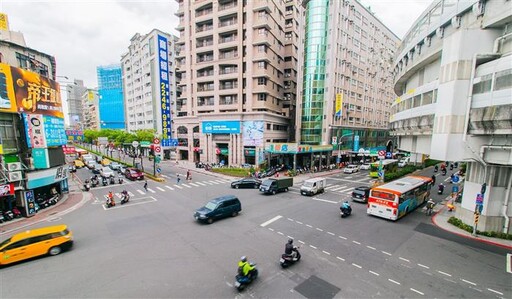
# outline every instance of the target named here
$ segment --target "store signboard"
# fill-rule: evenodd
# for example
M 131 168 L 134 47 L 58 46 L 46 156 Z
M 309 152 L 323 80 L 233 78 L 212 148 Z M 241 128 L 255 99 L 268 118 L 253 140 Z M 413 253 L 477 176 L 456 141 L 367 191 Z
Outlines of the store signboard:
M 66 164 L 61 166 L 45 170 L 32 172 L 27 173 L 27 188 L 32 189 L 40 187 L 49 185 L 53 183 L 58 182 L 62 180 L 67 179 L 68 175 L 68 168 Z
M 202 133 L 217 134 L 238 134 L 241 132 L 240 121 L 204 121 L 206 122 L 202 122 Z
M 26 140 L 29 148 L 43 148 L 55 146 L 65 145 L 67 141 L 64 125 L 64 119 L 40 114 L 23 114 L 23 119 L 25 124 Z
M 243 130 L 242 132 L 243 138 L 243 146 L 263 146 L 264 136 L 264 121 L 244 121 L 242 126 Z
M 44 148 L 33 148 L 32 151 L 33 165 L 35 169 L 46 169 L 50 167 L 49 157 L 48 152 L 48 150 Z
M 172 121 L 170 112 L 171 110 L 171 105 L 169 95 L 169 80 L 170 82 L 168 66 L 169 65 L 168 58 L 168 41 L 166 37 L 159 34 L 157 38 L 158 46 L 159 74 L 160 86 L 159 84 L 160 96 L 161 122 L 162 124 L 162 145 L 167 147 L 170 143 L 171 135 L 171 125 Z
M 3 196 L 14 195 L 14 185 L 13 183 L 9 183 L 9 184 L 0 185 L 0 197 Z

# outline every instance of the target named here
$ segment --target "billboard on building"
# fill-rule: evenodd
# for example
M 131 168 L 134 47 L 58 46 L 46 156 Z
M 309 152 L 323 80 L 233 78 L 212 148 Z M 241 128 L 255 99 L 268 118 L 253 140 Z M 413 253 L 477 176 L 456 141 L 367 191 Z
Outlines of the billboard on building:
M 243 146 L 263 146 L 264 132 L 264 121 L 243 121 L 243 133 L 242 131 L 243 138 Z
M 202 122 L 202 133 L 219 134 L 239 134 L 241 130 L 240 125 L 240 121 L 204 121 L 206 122 Z
M 60 93 L 59 84 L 55 81 L 51 80 L 36 73 L 25 70 L 0 63 L 0 112 L 9 112 L 13 113 L 17 112 L 33 114 L 41 114 L 62 118 L 64 117 Z
M 343 95 L 342 93 L 338 93 L 339 94 L 336 94 L 335 112 L 335 116 L 340 117 L 342 116 L 342 109 Z
M 8 17 L 7 14 L 1 13 L 0 14 L 0 30 L 9 31 Z
M 83 140 L 83 131 L 81 130 L 65 130 L 65 134 L 66 134 L 68 142 L 69 141 L 79 141 Z
M 27 144 L 29 148 L 44 148 L 54 146 L 66 145 L 67 141 L 66 132 L 64 128 L 64 119 L 40 114 L 22 114 L 24 119 Z
M 158 34 L 158 59 L 159 63 L 160 91 L 160 101 L 162 129 L 162 136 L 161 140 L 162 146 L 170 146 L 171 132 L 171 122 L 169 90 L 168 49 L 168 42 L 166 37 Z

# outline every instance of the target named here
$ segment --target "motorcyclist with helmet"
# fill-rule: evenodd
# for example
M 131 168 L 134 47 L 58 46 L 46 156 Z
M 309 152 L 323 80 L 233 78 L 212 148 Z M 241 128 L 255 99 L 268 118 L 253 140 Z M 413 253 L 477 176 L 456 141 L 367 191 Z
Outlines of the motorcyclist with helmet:
M 240 259 L 240 261 L 238 263 L 239 274 L 250 279 L 251 271 L 253 271 L 255 267 L 251 266 L 249 262 L 248 261 L 246 256 L 242 256 Z
M 107 207 L 111 207 L 115 206 L 115 202 L 114 198 L 113 193 L 112 191 L 109 191 L 109 194 L 107 196 L 107 201 L 106 203 Z
M 285 245 L 285 254 L 288 256 L 292 256 L 290 257 L 295 258 L 298 252 L 298 251 L 297 247 L 293 245 L 293 239 L 290 238 Z

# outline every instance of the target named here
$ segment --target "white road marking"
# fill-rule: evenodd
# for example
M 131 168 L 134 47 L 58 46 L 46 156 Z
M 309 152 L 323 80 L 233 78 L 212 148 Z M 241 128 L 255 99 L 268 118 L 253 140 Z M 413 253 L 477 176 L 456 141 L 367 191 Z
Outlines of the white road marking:
M 196 182 L 196 184 L 203 186 L 206 186 L 206 184 L 200 182 Z
M 267 228 L 271 231 L 273 231 L 275 230 L 271 228 Z
M 321 251 L 324 253 L 328 255 L 332 255 L 330 253 L 326 251 Z
M 392 282 L 398 285 L 400 285 L 400 283 L 391 279 L 388 279 L 388 281 Z
M 302 225 L 303 223 L 299 221 L 297 221 L 295 222 Z
M 308 245 L 312 248 L 315 249 L 316 249 L 318 248 L 312 245 Z
M 295 239 L 291 236 L 287 235 L 288 238 L 291 239 Z
M 213 184 L 220 184 L 216 181 L 207 181 Z
M 316 228 L 316 230 L 323 232 L 323 230 L 319 228 Z
M 361 266 L 354 263 L 352 263 L 352 265 L 360 269 L 362 269 L 362 267 Z
M 156 187 L 157 189 L 161 191 L 165 191 L 166 190 L 160 187 Z
M 350 188 L 346 188 L 338 191 L 340 193 L 346 192 L 346 191 L 354 189 L 353 187 L 348 187 Z
M 229 181 L 221 180 L 217 180 L 217 182 L 222 183 L 226 183 Z
M 429 269 L 431 268 L 422 264 L 420 264 L 418 263 L 417 265 L 424 268 Z
M 277 233 L 284 236 L 284 234 L 282 232 L 278 231 Z
M 180 184 L 183 186 L 188 188 L 192 188 L 192 187 L 186 184 Z
M 410 288 L 410 290 L 415 292 L 421 295 L 423 295 L 425 294 L 421 292 L 412 288 Z
M 474 286 L 477 286 L 475 285 L 477 284 L 472 282 L 461 278 L 461 282 L 462 281 L 466 283 L 470 284 Z
M 344 261 L 346 260 L 338 256 L 336 258 L 342 261 Z
M 145 194 L 142 190 L 138 189 L 137 188 L 137 192 L 140 194 Z
M 368 248 L 374 250 L 376 250 L 376 248 L 369 246 L 365 246 Z
M 400 257 L 399 258 L 399 259 L 410 263 L 410 260 Z
M 330 203 L 336 204 L 338 203 L 337 201 L 333 201 L 319 198 L 314 197 L 311 199 L 318 201 L 320 201 Z
M 183 189 L 184 188 L 178 185 L 174 185 L 175 187 L 179 189 Z
M 361 245 L 361 243 L 356 241 L 351 241 L 356 244 Z
M 203 182 L 209 185 L 213 185 L 214 184 L 209 181 L 208 181 Z
M 259 225 L 262 227 L 264 227 L 270 224 L 275 221 L 276 221 L 281 218 L 283 217 L 280 215 L 279 215 Z
M 298 240 L 299 243 L 304 244 L 306 243 L 300 240 Z
M 171 187 L 166 185 L 165 187 L 169 189 L 169 190 L 173 190 L 175 189 Z
M 370 273 L 376 275 L 376 276 L 380 276 L 381 275 L 373 271 L 369 270 Z
M 129 196 L 131 196 L 132 197 L 136 195 L 130 191 L 128 192 Z
M 187 184 L 191 185 L 195 187 L 199 187 L 199 185 L 193 183 L 189 183 Z
M 437 272 L 444 275 L 451 277 L 452 275 L 438 270 Z
M 306 226 L 312 228 L 312 226 L 308 224 L 306 224 Z
M 503 295 L 503 293 L 489 288 L 486 289 L 497 294 L 502 295 Z
M 156 193 L 157 192 L 151 189 L 152 188 L 147 188 L 148 191 L 152 193 Z
M 340 189 L 346 188 L 346 186 L 340 186 L 330 189 L 330 191 L 336 191 Z
M 287 220 L 291 221 L 295 221 L 293 219 L 289 218 L 287 218 Z
M 342 239 L 347 240 L 347 238 L 342 236 L 337 236 Z
M 334 236 L 335 234 L 331 232 L 327 232 L 327 234 Z
M 381 251 L 382 253 L 387 255 L 391 256 L 393 255 L 385 251 Z

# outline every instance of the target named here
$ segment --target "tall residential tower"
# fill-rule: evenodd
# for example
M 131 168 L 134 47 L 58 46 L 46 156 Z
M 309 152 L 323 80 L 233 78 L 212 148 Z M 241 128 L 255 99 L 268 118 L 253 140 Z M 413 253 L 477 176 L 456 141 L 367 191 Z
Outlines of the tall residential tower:
M 99 117 L 101 125 L 101 129 L 126 129 L 124 110 L 122 73 L 120 64 L 112 64 L 114 65 L 102 66 L 97 66 L 98 83 L 99 105 Z

